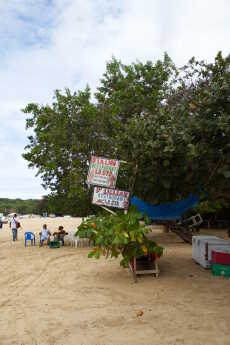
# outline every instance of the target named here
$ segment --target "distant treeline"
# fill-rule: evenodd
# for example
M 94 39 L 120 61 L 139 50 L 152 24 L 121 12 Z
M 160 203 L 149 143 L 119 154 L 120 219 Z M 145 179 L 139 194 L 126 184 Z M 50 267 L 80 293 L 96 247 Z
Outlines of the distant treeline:
M 0 213 L 2 213 L 5 215 L 15 212 L 21 214 L 42 214 L 43 212 L 43 205 L 42 200 L 28 199 L 29 200 L 16 199 L 0 198 Z
M 0 198 L 0 213 L 7 215 L 11 213 L 26 214 L 38 214 L 42 215 L 44 213 L 50 214 L 54 214 L 58 216 L 66 215 L 68 214 L 74 216 L 82 216 L 92 214 L 96 212 L 98 209 L 92 206 L 87 208 L 88 204 L 86 206 L 83 202 L 79 204 L 78 201 L 70 207 L 69 203 L 66 203 L 62 198 L 50 195 L 49 196 L 45 196 L 41 199 L 31 199 L 23 200 L 18 198 L 16 199 Z

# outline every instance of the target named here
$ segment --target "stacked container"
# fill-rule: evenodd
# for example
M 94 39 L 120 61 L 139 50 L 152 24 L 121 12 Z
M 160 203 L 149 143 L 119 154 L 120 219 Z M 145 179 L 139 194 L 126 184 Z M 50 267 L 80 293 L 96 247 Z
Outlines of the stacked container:
M 223 247 L 225 248 L 217 247 L 219 248 L 215 248 L 212 252 L 212 264 L 216 264 L 229 265 L 230 267 L 230 247 Z
M 226 247 L 224 248 L 215 248 L 212 252 L 212 271 L 213 275 L 223 276 L 228 277 L 230 277 L 230 247 Z
M 212 251 L 216 249 L 221 250 L 226 248 L 230 249 L 230 244 L 227 240 L 221 239 L 215 236 L 193 236 L 192 241 L 192 258 L 203 267 L 206 268 L 210 268 L 212 264 Z

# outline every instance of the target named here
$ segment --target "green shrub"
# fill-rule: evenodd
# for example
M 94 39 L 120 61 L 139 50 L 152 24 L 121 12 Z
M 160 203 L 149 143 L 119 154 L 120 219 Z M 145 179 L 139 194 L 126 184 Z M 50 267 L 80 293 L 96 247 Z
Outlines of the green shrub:
M 151 228 L 147 228 L 144 224 L 140 224 L 141 214 L 134 209 L 131 209 L 127 214 L 119 213 L 115 215 L 110 214 L 103 216 L 93 217 L 87 220 L 80 225 L 76 234 L 82 237 L 88 237 L 95 243 L 95 247 L 88 255 L 89 258 L 94 257 L 98 259 L 102 255 L 106 256 L 106 258 L 111 257 L 117 257 L 121 254 L 122 258 L 120 264 L 124 267 L 128 266 L 131 258 L 136 258 L 153 253 L 159 258 L 163 253 L 163 248 L 157 245 L 156 242 L 147 238 L 146 233 L 151 232 Z M 148 222 L 147 217 L 144 221 Z

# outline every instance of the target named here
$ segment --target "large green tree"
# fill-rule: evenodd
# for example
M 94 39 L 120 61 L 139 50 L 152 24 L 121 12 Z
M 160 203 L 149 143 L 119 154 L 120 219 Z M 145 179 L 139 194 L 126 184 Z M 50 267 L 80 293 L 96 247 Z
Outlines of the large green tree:
M 56 90 L 52 106 L 47 105 L 29 104 L 24 110 L 25 114 L 30 114 L 26 122 L 27 129 L 33 129 L 33 134 L 28 137 L 29 141 L 24 154 L 24 158 L 29 161 L 29 166 L 37 169 L 43 180 L 43 186 L 50 189 L 53 203 L 56 196 L 56 204 L 59 205 L 59 200 L 62 200 L 64 210 L 69 209 L 71 213 L 73 209 L 78 210 L 78 205 L 83 199 L 87 206 L 89 197 L 87 187 L 85 183 L 87 171 L 87 163 L 90 157 L 91 152 L 99 153 L 99 147 L 103 147 L 104 138 L 101 134 L 103 131 L 100 125 L 101 117 L 98 116 L 98 110 L 90 101 L 90 91 L 88 86 L 85 91 L 72 94 L 67 89 L 64 95 L 60 92 Z
M 151 110 L 147 107 L 142 110 L 141 114 L 136 113 L 126 121 L 121 138 L 120 149 L 120 155 L 128 160 L 135 161 L 138 165 L 138 169 L 135 187 L 135 193 L 142 198 L 151 202 L 161 202 L 177 200 L 191 192 L 199 193 L 202 189 L 204 194 L 210 198 L 224 198 L 229 199 L 230 157 L 229 153 L 230 143 L 230 57 L 224 58 L 219 52 L 214 63 L 199 62 L 193 59 L 177 73 L 172 74 L 164 89 L 164 93 L 159 102 L 155 102 L 156 106 Z
M 60 91 L 56 91 L 52 106 L 48 105 L 29 104 L 23 111 L 28 115 L 26 127 L 33 130 L 33 134 L 28 137 L 29 143 L 23 156 L 29 162 L 29 166 L 37 168 L 43 180 L 43 186 L 51 190 L 51 202 L 60 210 L 61 199 L 63 210 L 67 208 L 74 214 L 85 211 L 90 212 L 90 200 L 92 191 L 89 191 L 86 182 L 89 161 L 92 154 L 121 159 L 127 157 L 119 145 L 123 145 L 121 138 L 124 134 L 124 130 L 128 120 L 137 114 L 141 115 L 144 111 L 154 109 L 159 106 L 162 99 L 167 81 L 170 77 L 173 66 L 166 54 L 163 62 L 157 61 L 155 65 L 149 62 L 145 64 L 139 63 L 125 66 L 114 58 L 108 65 L 96 95 L 97 102 L 92 104 L 89 86 L 84 90 L 73 94 L 67 89 L 64 95 Z M 120 169 L 119 180 L 120 187 L 129 188 L 132 183 L 134 161 L 128 159 L 131 165 Z M 125 93 L 130 90 L 128 97 Z M 112 102 L 110 96 L 115 100 Z
M 72 94 L 68 89 L 63 95 L 59 90 L 55 92 L 53 105 L 40 106 L 36 104 L 29 104 L 23 111 L 28 114 L 27 128 L 33 130 L 33 134 L 29 136 L 29 143 L 23 156 L 32 167 L 36 167 L 43 180 L 44 186 L 51 190 L 50 201 L 59 209 L 63 208 L 71 213 L 83 215 L 93 211 L 90 201 L 91 193 L 86 184 L 88 166 L 91 154 L 121 159 L 131 163 L 120 167 L 118 187 L 132 189 L 136 195 L 150 202 L 172 201 L 179 199 L 192 191 L 198 193 L 202 190 L 205 194 L 217 198 L 223 197 L 229 198 L 230 163 L 229 159 L 230 125 L 230 58 L 225 58 L 219 53 L 213 63 L 200 62 L 193 59 L 182 69 L 177 69 L 166 53 L 162 61 L 141 63 L 137 62 L 127 66 L 114 58 L 108 63 L 95 96 L 96 101 L 92 102 L 89 88 Z

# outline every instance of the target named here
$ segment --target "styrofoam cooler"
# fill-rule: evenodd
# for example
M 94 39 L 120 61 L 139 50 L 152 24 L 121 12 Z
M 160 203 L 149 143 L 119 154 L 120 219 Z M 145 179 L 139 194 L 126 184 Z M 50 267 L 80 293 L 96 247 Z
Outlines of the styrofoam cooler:
M 197 235 L 192 237 L 192 257 L 196 262 L 198 257 L 199 259 L 200 255 L 200 240 L 209 239 L 218 239 L 218 237 L 209 235 Z
M 227 240 L 221 239 L 215 236 L 193 236 L 192 241 L 192 258 L 203 267 L 206 268 L 210 268 L 211 264 L 212 252 L 212 250 L 216 248 L 229 247 L 230 245 L 230 244 Z

